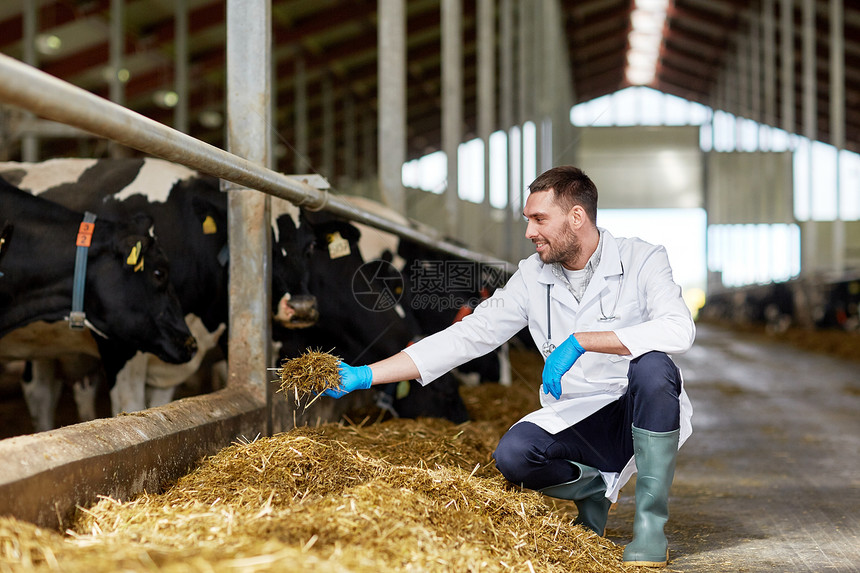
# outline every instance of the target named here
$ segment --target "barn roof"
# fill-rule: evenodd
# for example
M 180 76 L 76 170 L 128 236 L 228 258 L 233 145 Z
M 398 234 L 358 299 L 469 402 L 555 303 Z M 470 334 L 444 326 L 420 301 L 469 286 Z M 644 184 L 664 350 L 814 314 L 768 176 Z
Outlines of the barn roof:
M 331 81 L 337 97 L 352 93 L 360 117 L 376 110 L 377 2 L 370 0 L 272 0 L 275 77 L 277 84 L 277 131 L 286 142 L 293 141 L 293 79 L 297 57 L 302 56 L 308 78 L 309 154 L 311 163 L 318 166 L 322 152 L 322 81 Z M 750 118 L 784 127 L 780 94 L 772 116 L 766 117 L 749 103 L 766 97 L 759 88 L 748 87 L 744 97 L 738 89 L 720 92 L 725 69 L 739 64 L 738 53 L 763 53 L 762 4 L 772 7 L 776 22 L 775 41 L 780 42 L 779 18 L 783 0 L 670 0 L 653 88 Z M 574 98 L 571 105 L 626 88 L 625 66 L 634 0 L 580 0 L 561 2 Z M 109 62 L 110 0 L 42 0 L 38 16 L 43 51 L 38 65 L 45 71 L 102 96 L 109 96 L 105 70 Z M 174 112 L 155 101 L 157 93 L 174 88 L 175 3 L 167 0 L 126 0 L 125 65 L 131 74 L 125 88 L 127 107 L 170 125 Z M 409 0 L 407 4 L 408 157 L 415 157 L 441 147 L 441 33 L 439 0 Z M 226 0 L 187 0 L 189 9 L 190 134 L 223 147 L 223 129 L 200 121 L 202 112 L 224 110 Z M 845 147 L 860 152 L 860 0 L 844 0 L 845 76 Z M 817 139 L 830 142 L 830 0 L 815 0 Z M 477 63 L 476 0 L 463 0 L 464 116 L 467 137 L 477 133 Z M 23 1 L 0 3 L 0 52 L 22 59 Z M 794 132 L 802 132 L 803 74 L 802 1 L 793 0 Z M 75 154 L 78 148 L 69 139 L 44 143 L 43 154 Z M 17 150 L 9 138 L 0 153 L 15 159 Z M 51 35 L 61 39 L 61 46 L 51 53 Z M 774 63 L 779 78 L 780 51 L 777 47 Z M 761 68 L 751 67 L 751 73 L 766 74 Z

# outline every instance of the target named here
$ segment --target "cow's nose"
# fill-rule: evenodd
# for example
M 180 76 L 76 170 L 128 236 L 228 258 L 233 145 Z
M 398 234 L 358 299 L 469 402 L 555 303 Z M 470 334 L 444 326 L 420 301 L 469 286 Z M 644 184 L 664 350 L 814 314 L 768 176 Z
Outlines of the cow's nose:
M 311 295 L 298 295 L 291 297 L 288 305 L 293 308 L 298 318 L 305 319 L 309 316 L 318 314 L 316 296 Z
M 284 304 L 286 308 L 281 310 L 277 318 L 286 328 L 305 328 L 313 325 L 317 322 L 319 315 L 316 297 L 312 295 L 294 295 L 287 298 Z

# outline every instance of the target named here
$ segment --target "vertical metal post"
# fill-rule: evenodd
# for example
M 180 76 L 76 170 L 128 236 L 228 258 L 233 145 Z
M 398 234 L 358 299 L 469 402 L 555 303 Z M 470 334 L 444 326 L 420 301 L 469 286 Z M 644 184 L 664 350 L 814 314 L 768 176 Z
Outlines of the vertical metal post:
M 714 95 L 711 96 L 709 102 L 711 109 L 709 116 L 710 136 L 711 151 L 717 151 L 716 146 L 716 128 L 715 115 L 716 111 L 724 109 L 722 105 L 722 99 L 721 95 L 724 90 L 723 76 L 721 73 L 718 77 Z M 707 160 L 705 164 L 707 167 Z
M 517 159 L 514 153 L 514 148 L 512 140 L 512 132 L 514 111 L 513 46 L 514 39 L 513 30 L 513 0 L 501 0 L 500 11 L 500 45 L 501 55 L 500 82 L 501 86 L 500 103 L 501 123 L 506 135 L 507 154 L 506 169 L 507 175 L 504 235 L 504 259 L 509 261 L 514 260 L 513 246 L 514 194 L 518 187 L 514 177 L 515 173 L 514 166 Z
M 303 54 L 297 54 L 295 65 L 294 92 L 294 105 L 295 139 L 294 143 L 295 151 L 293 168 L 296 175 L 309 172 L 308 155 L 308 128 L 307 105 L 307 77 L 304 58 Z
M 555 49 L 556 27 L 559 21 L 560 15 L 556 10 L 557 2 L 546 2 L 543 6 L 543 25 L 546 32 L 543 36 L 543 43 L 542 72 L 544 79 L 543 85 L 549 94 L 546 102 L 547 108 L 544 115 L 542 162 L 541 173 L 553 167 L 557 151 L 554 146 L 555 132 L 553 113 L 561 93 L 559 82 L 561 62 L 557 59 L 557 53 Z M 563 129 L 560 124 L 557 129 Z
M 843 0 L 830 0 L 829 10 L 830 32 L 830 63 L 829 67 L 830 85 L 830 123 L 831 143 L 840 150 L 845 147 L 845 118 L 846 114 L 845 91 L 845 56 L 844 15 Z
M 807 200 L 809 219 L 805 226 L 806 236 L 803 242 L 805 249 L 805 254 L 802 258 L 802 272 L 805 266 L 806 274 L 818 272 L 817 257 L 817 226 L 813 216 L 814 200 L 814 187 L 816 167 L 813 161 L 812 144 L 817 138 L 816 54 L 815 49 L 816 36 L 815 31 L 815 0 L 802 0 L 802 50 L 803 104 L 802 108 L 803 128 L 803 135 L 809 139 L 808 154 L 809 167 L 808 172 L 808 187 L 809 193 Z
M 39 26 L 39 12 L 41 5 L 41 0 L 35 0 L 24 3 L 23 22 L 23 62 L 34 67 L 38 67 L 38 53 L 36 49 L 36 42 Z M 39 158 L 39 139 L 31 131 L 23 135 L 22 142 L 21 154 L 23 162 L 36 162 Z M 35 116 L 27 111 L 23 116 L 31 126 Z
M 124 67 L 125 32 L 124 28 L 125 16 L 125 0 L 111 0 L 110 9 L 110 27 L 109 58 L 110 62 L 109 97 L 111 101 L 120 105 L 125 105 L 125 82 L 128 78 L 123 75 L 127 73 Z M 112 157 L 122 156 L 121 146 L 113 142 L 109 142 L 109 152 Z
M 354 98 L 348 86 L 345 90 L 343 105 L 344 120 L 344 173 L 347 183 L 347 187 L 354 185 L 357 179 L 357 135 Z
M 23 62 L 34 67 L 38 67 L 38 53 L 36 49 L 36 42 L 39 26 L 39 10 L 41 6 L 41 0 L 32 0 L 28 2 L 24 2 L 23 11 L 22 50 Z
M 125 0 L 111 0 L 109 53 L 111 73 L 109 85 L 109 94 L 110 100 L 120 105 L 124 105 L 125 96 L 124 83 L 120 77 L 123 72 L 125 35 L 124 25 L 125 13 Z
M 776 52 L 775 39 L 774 0 L 764 0 L 762 10 L 763 44 L 763 69 L 764 119 L 764 123 L 773 127 L 777 126 L 776 119 Z
M 780 0 L 781 72 L 781 126 L 788 133 L 796 132 L 795 107 L 794 68 L 794 33 L 793 10 L 793 0 Z
M 728 64 L 727 62 L 722 70 L 720 70 L 717 85 L 716 104 L 715 109 L 719 109 L 725 112 L 729 112 L 728 99 Z
M 363 119 L 362 124 L 362 180 L 364 184 L 371 186 L 371 192 L 367 195 L 376 198 L 372 189 L 376 173 L 374 169 L 375 161 L 375 157 L 374 153 L 376 140 L 375 133 L 375 119 L 372 114 L 372 108 L 369 101 L 364 101 L 365 110 L 361 115 Z
M 738 104 L 737 108 L 738 120 L 741 117 L 750 118 L 750 99 L 749 46 L 749 39 L 739 34 L 737 39 L 735 59 L 736 57 L 737 90 Z
M 463 110 L 463 90 L 462 33 L 461 29 L 462 11 L 462 0 L 442 0 L 441 11 L 442 33 L 442 146 L 447 158 L 447 188 L 445 192 L 446 230 L 447 234 L 453 237 L 459 237 L 458 203 L 459 199 L 458 180 L 458 151 L 462 138 Z
M 385 111 L 378 114 L 377 155 L 380 190 L 383 202 L 400 213 L 405 213 L 405 194 L 402 183 L 402 168 L 406 155 L 406 19 L 404 0 L 378 0 L 378 69 L 379 109 Z M 446 63 L 443 58 L 443 68 Z
M 528 54 L 527 50 L 529 35 L 527 29 L 528 12 L 527 7 L 527 0 L 516 0 L 516 30 L 515 34 L 517 39 L 517 68 L 516 68 L 518 88 L 517 107 L 517 123 L 521 128 L 527 119 L 527 114 L 528 108 L 527 104 L 529 91 L 527 58 Z
M 531 78 L 529 72 L 528 58 L 531 34 L 529 32 L 529 0 L 517 0 L 518 4 L 517 49 L 518 112 L 517 123 L 519 127 L 519 154 L 518 161 L 519 175 L 517 185 L 517 205 L 521 208 L 525 205 L 526 195 L 526 187 L 530 182 L 526 180 L 525 169 L 525 156 L 526 152 L 524 132 L 525 124 L 529 118 L 529 104 L 531 100 L 529 87 Z M 520 258 L 518 253 L 516 258 Z
M 543 43 L 546 33 L 542 19 L 543 13 L 542 8 L 548 2 L 529 2 L 531 10 L 530 16 L 529 41 L 528 48 L 529 54 L 526 60 L 529 64 L 529 71 L 531 78 L 530 85 L 538 87 L 536 91 L 533 87 L 529 94 L 531 106 L 530 110 L 535 126 L 535 160 L 536 172 L 540 174 L 543 164 L 543 151 L 544 137 L 543 133 L 544 121 L 544 115 L 547 97 L 544 74 L 544 64 Z
M 229 234 L 230 240 L 229 277 L 229 364 L 228 383 L 248 385 L 252 391 L 267 393 L 267 410 L 266 433 L 272 433 L 274 423 L 271 414 L 271 391 L 267 369 L 271 362 L 271 263 L 270 196 L 260 192 L 229 185 Z M 227 0 L 227 142 L 229 151 L 263 166 L 267 165 L 270 153 L 268 132 L 271 91 L 271 11 L 269 0 Z
M 267 168 L 278 172 L 279 155 L 281 154 L 279 150 L 280 142 L 280 135 L 277 130 L 278 112 L 278 98 L 279 92 L 277 81 L 272 78 L 277 78 L 278 63 L 275 57 L 270 56 L 269 61 L 269 101 L 268 106 L 269 110 L 266 119 L 268 123 L 266 132 L 267 136 L 268 155 Z M 286 152 L 286 146 L 282 146 L 284 154 Z
M 535 85 L 541 86 L 540 92 L 537 96 L 536 112 L 537 148 L 537 172 L 540 173 L 552 167 L 552 121 L 550 116 L 553 99 L 556 95 L 552 86 L 552 80 L 555 75 L 550 68 L 553 62 L 551 49 L 552 35 L 552 22 L 550 12 L 554 3 L 548 1 L 535 4 L 534 17 L 534 30 L 541 30 L 541 33 L 534 33 L 534 48 L 533 56 L 535 79 Z
M 575 147 L 573 138 L 574 130 L 570 120 L 570 114 L 571 104 L 575 99 L 571 88 L 573 84 L 571 72 L 572 63 L 569 57 L 566 41 L 565 24 L 565 16 L 560 2 L 556 1 L 551 3 L 551 15 L 548 19 L 552 51 L 547 73 L 551 80 L 550 88 L 553 94 L 552 105 L 552 119 L 553 125 L 551 166 L 571 163 Z
M 845 143 L 845 61 L 844 16 L 843 0 L 830 0 L 829 11 L 830 33 L 830 97 L 829 106 L 831 143 L 836 149 L 837 156 L 836 167 L 836 195 L 837 215 L 834 224 L 834 270 L 838 273 L 843 273 L 845 269 L 845 251 L 846 245 L 845 226 L 841 210 L 842 181 L 841 174 L 841 156 Z
M 188 73 L 188 0 L 176 0 L 175 7 L 175 33 L 174 66 L 175 88 L 177 96 L 177 103 L 174 109 L 174 128 L 185 133 L 189 132 L 188 115 L 189 104 Z
M 763 118 L 761 100 L 762 85 L 761 32 L 761 22 L 759 14 L 755 12 L 750 12 L 750 43 L 749 47 L 750 69 L 750 106 L 751 118 L 758 122 L 762 122 Z
M 323 144 L 322 167 L 322 174 L 330 181 L 334 181 L 335 167 L 335 121 L 334 92 L 331 75 L 325 74 L 322 83 L 323 121 Z
M 530 105 L 531 99 L 530 85 L 532 80 L 528 63 L 531 33 L 530 32 L 530 0 L 517 0 L 518 4 L 517 14 L 518 22 L 516 35 L 517 39 L 517 51 L 518 113 L 517 122 L 519 129 L 518 177 L 516 193 L 516 204 L 520 210 L 525 203 L 527 194 L 526 190 L 528 183 L 525 172 L 525 157 L 526 151 L 525 146 L 524 127 L 530 116 L 531 109 Z M 515 258 L 521 258 L 523 252 L 518 252 Z
M 816 68 L 817 60 L 815 47 L 816 43 L 815 16 L 815 0 L 803 0 L 802 20 L 803 32 L 802 38 L 803 78 L 803 134 L 813 142 L 817 136 L 817 125 Z
M 496 119 L 495 114 L 496 105 L 495 100 L 495 0 L 478 0 L 478 107 L 477 112 L 478 134 L 484 145 L 484 195 L 483 199 L 484 215 L 489 222 L 491 209 L 490 198 L 490 176 L 491 172 L 490 149 L 490 139 Z M 499 248 L 495 245 L 484 245 L 485 249 Z M 492 235 L 483 235 L 489 239 L 493 239 Z
M 726 81 L 726 109 L 736 116 L 733 127 L 733 149 L 741 149 L 740 132 L 741 120 L 743 113 L 741 106 L 741 91 L 740 87 L 741 79 L 741 75 L 739 69 L 739 55 L 737 45 L 735 45 L 735 51 L 731 57 L 727 59 Z

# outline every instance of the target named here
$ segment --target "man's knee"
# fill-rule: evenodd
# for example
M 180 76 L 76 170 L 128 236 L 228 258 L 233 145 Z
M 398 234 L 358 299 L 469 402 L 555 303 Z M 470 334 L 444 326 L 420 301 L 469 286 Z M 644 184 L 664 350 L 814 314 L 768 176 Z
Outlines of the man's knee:
M 506 433 L 501 438 L 493 455 L 498 469 L 506 479 L 515 484 L 533 488 L 535 480 L 540 481 L 540 476 L 546 467 L 548 461 L 545 450 L 547 433 L 538 426 L 530 422 L 522 422 L 515 425 Z
M 517 435 L 517 433 L 509 431 L 501 438 L 493 455 L 495 462 L 497 468 L 508 481 L 517 484 L 521 484 L 528 478 L 528 469 L 527 456 L 524 448 L 528 448 L 528 444 Z
M 631 364 L 628 378 L 631 389 L 634 393 L 657 394 L 663 394 L 667 392 L 676 396 L 680 395 L 681 385 L 681 380 L 678 368 L 666 353 L 653 351 L 645 354 L 634 360 Z
M 657 372 L 666 373 L 673 373 L 676 369 L 675 364 L 666 353 L 657 351 L 651 351 L 640 356 L 632 361 L 637 364 L 640 369 Z

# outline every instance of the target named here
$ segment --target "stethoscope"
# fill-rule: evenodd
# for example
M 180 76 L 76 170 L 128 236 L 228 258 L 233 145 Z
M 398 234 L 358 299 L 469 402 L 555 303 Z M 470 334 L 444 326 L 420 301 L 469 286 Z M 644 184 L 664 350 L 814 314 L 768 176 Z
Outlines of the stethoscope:
M 624 273 L 623 262 L 620 262 L 621 268 L 621 272 L 618 283 L 618 288 L 615 301 L 610 316 L 607 316 L 604 311 L 602 301 L 602 296 L 599 297 L 599 301 L 601 316 L 597 320 L 601 322 L 609 322 L 621 318 L 616 313 L 617 306 L 619 302 L 622 288 Z
M 616 313 L 618 303 L 619 303 L 624 274 L 623 263 L 621 263 L 621 273 L 618 284 L 618 289 L 611 313 L 607 316 L 602 303 L 602 294 L 599 298 L 599 306 L 601 316 L 596 319 L 600 322 L 609 322 L 621 318 Z M 547 340 L 543 345 L 541 349 L 543 356 L 548 357 L 551 352 L 555 350 L 556 346 L 551 341 L 552 337 L 551 332 L 551 291 L 553 284 L 546 284 L 547 298 Z

